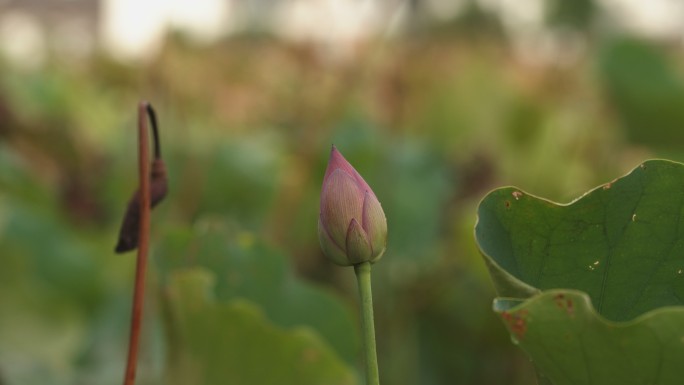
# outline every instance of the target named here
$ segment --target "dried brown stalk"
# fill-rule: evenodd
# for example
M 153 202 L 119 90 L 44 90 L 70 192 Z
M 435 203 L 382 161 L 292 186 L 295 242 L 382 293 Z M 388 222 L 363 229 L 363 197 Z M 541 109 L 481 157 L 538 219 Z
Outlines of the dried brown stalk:
M 139 187 L 129 202 L 121 228 L 117 245 L 115 251 L 121 253 L 138 248 L 136 270 L 132 309 L 128 356 L 124 381 L 124 385 L 133 385 L 135 381 L 144 296 L 145 282 L 149 245 L 150 212 L 152 207 L 159 203 L 165 196 L 167 192 L 167 182 L 165 166 L 161 158 L 160 144 L 155 112 L 147 102 L 140 102 L 138 109 L 138 125 Z M 147 120 L 148 115 L 151 121 L 154 139 L 154 157 L 150 168 L 150 162 Z

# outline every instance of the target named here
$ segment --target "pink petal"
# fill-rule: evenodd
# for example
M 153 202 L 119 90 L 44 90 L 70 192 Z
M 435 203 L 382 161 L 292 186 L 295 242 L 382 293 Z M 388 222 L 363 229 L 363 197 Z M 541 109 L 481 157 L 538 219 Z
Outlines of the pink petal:
M 347 232 L 346 239 L 346 251 L 348 260 L 352 264 L 356 264 L 368 261 L 371 259 L 371 247 L 367 235 L 359 223 L 354 219 L 352 219 Z
M 339 248 L 344 250 L 347 231 L 350 222 L 355 218 L 361 221 L 363 206 L 363 197 L 359 195 L 359 191 L 354 178 L 342 169 L 336 169 L 325 181 L 321 195 L 320 216 L 321 221 L 330 237 Z
M 385 215 L 380 203 L 377 198 L 369 193 L 366 193 L 364 198 L 362 218 L 362 226 L 369 239 L 373 258 L 379 258 L 384 252 L 386 246 L 387 232 L 387 223 Z
M 326 257 L 335 263 L 342 266 L 347 266 L 351 264 L 349 262 L 345 252 L 333 241 L 322 222 L 320 215 L 319 214 L 318 229 L 318 235 L 320 244 L 324 254 Z

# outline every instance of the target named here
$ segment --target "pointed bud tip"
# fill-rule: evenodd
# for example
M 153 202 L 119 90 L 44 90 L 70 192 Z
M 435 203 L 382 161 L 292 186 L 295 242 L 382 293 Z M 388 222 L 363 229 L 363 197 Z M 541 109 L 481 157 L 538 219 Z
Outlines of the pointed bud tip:
M 343 155 L 341 153 L 334 144 L 333 144 L 331 148 L 330 157 L 330 162 L 331 164 L 333 160 L 342 160 L 345 162 L 347 162 Z
M 338 149 L 333 145 L 332 146 L 331 151 L 326 170 L 324 177 L 324 181 L 337 169 L 341 169 L 356 179 L 362 179 L 358 173 L 350 163 L 346 159 Z

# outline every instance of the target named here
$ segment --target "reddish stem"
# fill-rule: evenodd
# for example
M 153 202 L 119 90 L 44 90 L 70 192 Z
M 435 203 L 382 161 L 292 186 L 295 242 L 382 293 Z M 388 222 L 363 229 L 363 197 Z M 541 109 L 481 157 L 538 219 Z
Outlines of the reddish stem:
M 132 309 L 128 356 L 124 381 L 124 385 L 133 385 L 135 381 L 141 326 L 144 297 L 145 283 L 149 244 L 150 213 L 151 209 L 150 198 L 150 162 L 148 138 L 147 118 L 146 114 L 149 106 L 147 102 L 140 102 L 138 109 L 138 138 L 139 146 L 138 150 L 139 160 L 139 200 L 140 204 L 139 233 L 135 282 Z

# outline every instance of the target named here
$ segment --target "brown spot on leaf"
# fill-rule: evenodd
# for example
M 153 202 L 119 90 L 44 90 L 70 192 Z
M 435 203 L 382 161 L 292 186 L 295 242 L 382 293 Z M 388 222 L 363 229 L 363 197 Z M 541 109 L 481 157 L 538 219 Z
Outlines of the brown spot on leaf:
M 613 180 L 603 185 L 602 187 L 604 190 L 608 190 L 608 189 L 612 188 L 613 182 L 614 184 L 617 180 L 618 179 L 613 179 Z
M 527 330 L 527 318 L 528 310 L 521 310 L 515 313 L 502 312 L 502 317 L 506 323 L 511 333 L 513 333 L 516 339 L 521 340 L 524 336 Z
M 565 310 L 566 313 L 571 316 L 574 315 L 574 305 L 572 299 L 568 298 L 566 298 L 564 294 L 561 293 L 556 295 L 553 299 L 555 303 L 560 309 Z

